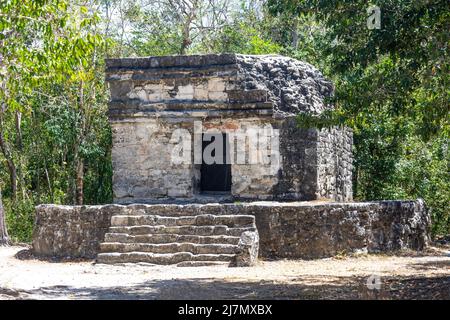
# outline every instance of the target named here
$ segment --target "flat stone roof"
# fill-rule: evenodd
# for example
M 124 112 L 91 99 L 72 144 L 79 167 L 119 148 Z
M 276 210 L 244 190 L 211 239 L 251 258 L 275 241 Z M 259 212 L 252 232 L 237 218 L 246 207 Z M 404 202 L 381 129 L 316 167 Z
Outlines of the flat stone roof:
M 114 83 L 121 83 L 132 82 L 136 85 L 143 86 L 147 83 L 155 84 L 160 83 L 175 83 L 175 88 L 179 85 L 187 85 L 191 82 L 203 79 L 222 79 L 231 83 L 234 89 L 226 88 L 227 101 L 214 99 L 200 100 L 196 99 L 176 100 L 163 100 L 146 103 L 124 97 L 112 99 L 110 103 L 110 109 L 118 115 L 122 112 L 124 116 L 141 113 L 157 111 L 179 111 L 185 113 L 190 110 L 231 110 L 248 109 L 257 115 L 260 109 L 272 109 L 270 116 L 277 118 L 291 117 L 300 113 L 319 114 L 324 110 L 332 108 L 325 99 L 333 95 L 334 88 L 331 82 L 325 78 L 319 70 L 310 64 L 291 58 L 278 55 L 245 55 L 224 53 L 226 54 L 184 55 L 131 58 L 106 59 L 106 81 Z M 265 104 L 269 105 L 261 107 L 255 104 Z M 240 103 L 244 108 L 236 107 Z M 219 108 L 214 105 L 225 105 Z

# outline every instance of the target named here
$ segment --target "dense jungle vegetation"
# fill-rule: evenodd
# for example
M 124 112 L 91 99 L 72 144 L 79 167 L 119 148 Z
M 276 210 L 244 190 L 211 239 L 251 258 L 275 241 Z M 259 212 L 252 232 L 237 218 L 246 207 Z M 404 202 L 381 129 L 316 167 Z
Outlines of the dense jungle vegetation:
M 354 200 L 407 199 L 424 198 L 433 216 L 433 235 L 450 234 L 449 107 L 449 45 L 450 13 L 448 0 L 379 0 L 373 3 L 380 8 L 380 28 L 368 28 L 374 13 L 367 1 L 277 0 L 34 0 L 0 0 L 0 202 L 0 242 L 6 242 L 5 221 L 10 239 L 14 241 L 30 241 L 33 221 L 33 207 L 39 203 L 88 204 L 112 202 L 111 134 L 107 116 L 108 93 L 104 80 L 104 58 L 112 57 L 229 52 L 252 54 L 280 54 L 293 57 L 313 64 L 335 83 L 336 93 L 333 101 L 337 110 L 315 118 L 299 115 L 299 125 L 310 126 L 348 125 L 354 130 Z

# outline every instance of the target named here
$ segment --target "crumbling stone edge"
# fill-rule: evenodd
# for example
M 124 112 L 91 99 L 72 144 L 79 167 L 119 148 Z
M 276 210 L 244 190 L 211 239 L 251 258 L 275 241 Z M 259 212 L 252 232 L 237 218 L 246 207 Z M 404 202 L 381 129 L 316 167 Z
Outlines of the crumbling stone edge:
M 251 232 L 253 231 L 247 231 L 242 233 L 238 244 L 239 250 L 231 264 L 231 266 L 238 267 L 243 267 L 254 266 L 256 263 L 258 258 L 259 244 L 259 236 L 257 231 Z
M 256 256 L 274 259 L 310 259 L 330 257 L 343 252 L 391 252 L 405 249 L 422 250 L 427 247 L 430 240 L 431 217 L 423 200 L 418 200 L 367 202 L 356 203 L 274 202 L 270 201 L 242 203 L 184 204 L 142 204 L 120 205 L 115 204 L 88 206 L 37 205 L 33 235 L 33 254 L 37 256 L 56 257 L 68 259 L 95 258 L 111 222 L 111 216 L 127 210 L 143 210 L 155 214 L 172 210 L 190 212 L 196 214 L 250 214 L 256 217 L 257 234 L 243 234 L 239 243 L 242 251 L 235 260 L 235 266 L 247 261 L 253 265 Z

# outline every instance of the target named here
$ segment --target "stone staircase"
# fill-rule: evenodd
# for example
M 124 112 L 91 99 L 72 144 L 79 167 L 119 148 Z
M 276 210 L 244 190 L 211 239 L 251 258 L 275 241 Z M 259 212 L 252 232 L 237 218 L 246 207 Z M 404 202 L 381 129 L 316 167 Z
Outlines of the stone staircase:
M 163 205 L 154 205 L 152 211 L 152 205 L 147 205 L 144 210 L 124 210 L 111 216 L 111 226 L 105 236 L 104 242 L 100 244 L 100 252 L 97 257 L 97 263 L 119 264 L 128 263 L 156 264 L 163 265 L 175 264 L 179 266 L 197 266 L 214 265 L 247 266 L 254 264 L 257 258 L 259 242 L 254 216 L 248 215 L 229 214 L 220 211 L 214 214 L 199 214 L 194 211 L 179 210 L 179 206 L 173 205 L 171 210 L 166 208 L 162 210 Z

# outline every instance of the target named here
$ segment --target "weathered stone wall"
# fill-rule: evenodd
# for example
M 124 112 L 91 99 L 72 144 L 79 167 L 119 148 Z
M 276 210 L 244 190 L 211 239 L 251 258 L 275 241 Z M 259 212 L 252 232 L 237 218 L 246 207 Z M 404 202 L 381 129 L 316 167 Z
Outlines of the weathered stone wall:
M 241 88 L 248 90 L 261 89 L 267 92 L 269 99 L 272 103 L 273 112 L 275 118 L 283 118 L 297 115 L 302 112 L 312 114 L 319 114 L 323 111 L 333 107 L 325 102 L 325 98 L 330 97 L 334 89 L 332 83 L 324 77 L 320 71 L 310 64 L 287 57 L 276 55 L 236 55 L 236 62 L 239 67 L 240 82 Z
M 201 121 L 204 130 L 217 130 L 223 132 L 232 132 L 249 128 L 262 128 L 271 123 L 272 105 L 267 99 L 267 93 L 262 90 L 244 91 L 236 86 L 238 77 L 236 59 L 234 55 L 214 55 L 207 59 L 203 56 L 112 60 L 108 62 L 107 77 L 111 91 L 110 114 L 113 136 L 112 158 L 114 171 L 113 178 L 114 200 L 119 203 L 143 202 L 160 199 L 192 198 L 199 194 L 200 165 L 192 163 L 175 164 L 170 160 L 175 141 L 170 140 L 175 129 L 186 129 L 193 137 L 194 129 L 194 121 Z M 271 188 L 276 182 L 276 174 L 270 173 L 266 166 L 234 163 L 232 167 L 232 187 L 231 194 L 245 197 L 265 199 L 270 196 Z M 235 143 L 234 158 L 246 147 Z M 194 152 L 192 145 L 192 161 Z
M 385 252 L 404 249 L 422 250 L 429 243 L 429 230 L 431 222 L 430 216 L 422 200 L 415 201 L 391 201 L 356 203 L 338 203 L 312 204 L 305 203 L 297 205 L 286 203 L 275 203 L 249 206 L 248 209 L 255 214 L 257 226 L 260 238 L 260 255 L 264 257 L 277 258 L 301 258 L 308 259 L 328 257 L 344 252 Z
M 285 200 L 290 201 L 299 200 L 303 201 L 308 200 L 317 200 L 317 167 L 318 163 L 317 152 L 317 129 L 302 129 L 297 127 L 295 118 L 290 117 L 284 120 L 279 127 L 280 131 L 280 143 L 281 165 L 278 174 L 278 181 L 272 190 L 273 200 Z
M 237 115 L 243 117 L 248 114 L 253 115 L 272 115 L 272 103 L 267 100 L 267 92 L 259 89 L 246 90 L 238 85 L 239 81 L 238 68 L 235 55 L 208 55 L 204 56 L 181 56 L 163 57 L 112 59 L 107 60 L 106 79 L 110 85 L 111 99 L 109 105 L 109 114 L 112 119 L 118 119 L 138 117 L 197 117 Z
M 314 128 L 306 129 L 298 127 L 294 117 L 284 119 L 279 127 L 280 131 L 280 145 L 281 163 L 276 184 L 272 190 L 273 200 L 319 200 L 352 201 L 352 131 L 346 128 L 334 128 L 318 130 Z
M 254 137 L 248 137 L 245 142 L 239 141 L 240 138 L 232 134 L 239 132 L 244 132 L 252 130 L 256 131 L 266 129 L 270 131 L 274 123 L 272 119 L 264 118 L 251 117 L 243 119 L 238 119 L 232 118 L 226 119 L 207 119 L 204 123 L 204 128 L 229 133 L 228 139 L 234 139 L 231 145 L 230 155 L 232 159 L 231 172 L 232 179 L 231 192 L 235 199 L 241 198 L 244 199 L 269 199 L 273 198 L 273 188 L 278 182 L 278 170 L 281 164 L 275 164 L 273 168 L 271 164 L 265 164 L 260 161 L 262 154 L 261 150 L 255 153 L 253 160 L 249 159 L 250 142 L 254 148 L 258 140 Z M 239 156 L 245 156 L 246 160 L 244 164 L 238 160 Z M 258 163 L 252 163 L 255 159 Z
M 36 255 L 45 257 L 68 258 L 95 258 L 99 250 L 100 243 L 104 240 L 104 236 L 111 224 L 111 217 L 115 212 L 116 207 L 114 205 L 98 206 L 73 206 L 51 205 L 40 205 L 36 207 L 33 235 L 33 250 Z
M 234 199 L 283 201 L 327 199 L 339 201 L 351 201 L 351 136 L 346 129 L 331 129 L 323 130 L 298 128 L 294 116 L 300 112 L 316 114 L 332 107 L 325 104 L 325 98 L 332 94 L 332 85 L 319 71 L 309 64 L 282 56 L 252 56 L 226 54 L 220 55 L 159 57 L 115 59 L 107 60 L 106 78 L 110 86 L 111 96 L 109 112 L 113 133 L 113 180 L 114 202 L 119 203 L 167 201 L 175 199 L 194 199 L 199 195 L 200 165 L 192 163 L 175 164 L 170 160 L 175 141 L 170 140 L 175 129 L 185 129 L 192 135 L 194 131 L 194 121 L 201 121 L 204 128 L 230 133 L 251 128 L 268 128 L 279 129 L 279 161 L 275 166 L 258 163 L 232 163 L 232 179 L 231 194 Z M 236 142 L 233 159 L 249 150 L 249 142 L 242 144 Z
M 180 142 L 172 139 L 173 132 L 177 129 L 186 129 L 194 138 L 194 119 L 180 119 L 176 122 L 165 119 L 142 118 L 125 121 L 116 121 L 112 123 L 113 141 L 112 160 L 114 169 L 113 176 L 113 189 L 115 201 L 120 203 L 129 202 L 145 202 L 149 199 L 184 198 L 190 198 L 200 193 L 200 166 L 194 163 L 194 149 L 192 140 L 191 163 L 173 164 L 171 157 L 175 144 Z M 273 188 L 278 182 L 278 167 L 272 168 L 271 164 L 265 164 L 238 163 L 237 154 L 248 154 L 248 143 L 241 144 L 235 139 L 230 152 L 233 159 L 232 170 L 232 185 L 231 194 L 237 197 L 246 198 L 268 199 L 273 197 Z M 262 129 L 271 124 L 270 119 L 252 118 L 237 119 L 229 118 L 225 120 L 218 118 L 211 118 L 201 122 L 205 130 L 213 130 L 230 133 L 248 129 Z
M 353 138 L 351 130 L 347 128 L 338 128 L 333 128 L 323 129 L 318 132 L 317 147 L 317 198 L 322 199 L 329 199 L 335 201 L 352 201 L 352 160 L 353 162 L 352 150 Z
M 265 202 L 254 202 L 238 204 L 159 204 L 151 205 L 137 204 L 133 205 L 75 206 L 40 205 L 36 209 L 36 220 L 33 238 L 33 248 L 36 255 L 64 257 L 94 257 L 107 229 L 110 225 L 110 217 L 115 214 L 123 214 L 124 209 L 132 215 L 133 210 L 150 213 L 154 215 L 171 213 L 176 216 L 199 214 L 219 215 L 224 214 L 250 214 L 255 216 L 260 239 L 259 256 L 269 258 L 315 258 L 328 257 L 343 252 L 383 252 L 408 248 L 418 250 L 424 249 L 429 240 L 430 217 L 422 200 L 415 201 L 392 201 L 357 203 Z
M 205 130 L 214 130 L 231 133 L 248 129 L 261 129 L 268 125 L 280 130 L 280 162 L 275 169 L 270 165 L 245 163 L 241 164 L 236 161 L 238 154 L 248 154 L 248 143 L 243 145 L 234 139 L 232 154 L 233 161 L 232 170 L 232 188 L 231 193 L 237 199 L 284 200 L 303 200 L 330 199 L 336 201 L 352 201 L 351 173 L 352 165 L 351 146 L 352 142 L 351 131 L 344 129 L 297 129 L 294 117 L 277 122 L 262 118 L 252 118 L 236 119 L 231 117 L 225 120 L 220 118 L 207 119 L 202 123 Z M 189 198 L 199 194 L 200 167 L 193 163 L 175 164 L 170 160 L 175 141 L 171 140 L 174 129 L 186 129 L 193 137 L 194 119 L 181 119 L 177 122 L 166 119 L 140 118 L 113 122 L 112 126 L 114 147 L 112 151 L 113 171 L 113 189 L 116 202 L 144 202 L 148 199 L 181 198 Z M 191 149 L 191 160 L 195 150 Z
M 172 134 L 175 129 L 184 127 L 184 123 L 172 123 L 168 121 L 151 118 L 133 119 L 129 121 L 119 121 L 112 123 L 113 141 L 112 158 L 113 170 L 113 189 L 115 201 L 121 202 L 126 201 L 136 202 L 167 197 L 190 197 L 194 194 L 193 183 L 193 164 L 174 164 L 171 160 L 171 155 L 174 144 L 171 140 Z

